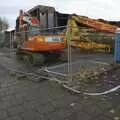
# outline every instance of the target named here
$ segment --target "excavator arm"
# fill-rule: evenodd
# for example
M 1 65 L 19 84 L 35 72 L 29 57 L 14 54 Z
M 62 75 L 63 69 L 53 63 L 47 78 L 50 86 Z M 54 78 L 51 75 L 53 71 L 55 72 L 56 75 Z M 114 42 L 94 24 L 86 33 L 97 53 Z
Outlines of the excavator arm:
M 111 33 L 115 33 L 115 32 L 118 27 L 110 24 L 101 22 L 97 20 L 86 17 L 78 16 L 73 16 L 72 19 L 80 24 L 87 25 L 89 27 L 96 28 L 94 29 L 105 31 Z
M 82 33 L 82 27 L 80 26 L 84 26 L 86 28 L 86 32 L 88 28 L 94 29 L 98 31 L 103 31 L 104 33 L 104 35 L 107 39 L 107 33 L 111 34 L 112 35 L 113 35 L 118 27 L 117 26 L 102 22 L 101 22 L 98 20 L 93 19 L 83 16 L 79 16 L 75 15 L 73 16 L 72 16 L 70 20 L 68 20 L 67 28 L 69 28 L 70 29 L 71 29 L 72 42 L 72 46 L 76 48 L 89 49 L 98 49 L 96 50 L 100 49 L 105 50 L 107 49 L 107 51 L 112 52 L 110 51 L 113 47 L 113 40 L 110 40 L 110 42 L 108 45 L 108 40 L 102 40 L 102 42 L 98 41 L 100 42 L 96 41 L 98 40 L 94 41 L 89 37 L 85 37 L 81 35 L 82 34 L 80 33 L 84 34 L 84 32 Z M 67 36 L 69 32 L 68 29 L 67 29 L 66 34 L 66 36 Z M 97 34 L 95 34 L 94 38 L 97 37 Z M 92 34 L 95 33 L 93 30 Z

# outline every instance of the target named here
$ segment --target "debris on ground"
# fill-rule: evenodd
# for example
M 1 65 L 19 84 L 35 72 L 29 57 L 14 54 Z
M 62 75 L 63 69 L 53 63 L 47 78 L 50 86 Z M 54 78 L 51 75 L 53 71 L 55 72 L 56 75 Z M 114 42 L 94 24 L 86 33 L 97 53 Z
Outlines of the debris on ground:
M 111 66 L 100 66 L 102 65 L 95 67 L 91 68 L 87 68 L 83 67 L 80 68 L 80 71 L 73 75 L 73 81 L 77 82 L 78 84 L 83 83 L 88 83 L 86 84 L 91 83 L 99 79 L 99 75 L 104 74 L 105 73 L 105 77 L 107 73 L 106 72 L 110 70 L 111 68 Z
M 107 90 L 111 89 L 117 86 L 120 82 L 118 78 L 120 78 L 114 74 L 117 70 L 118 67 L 119 69 L 119 64 L 112 64 L 110 65 L 105 65 L 107 66 L 100 65 L 96 67 L 89 68 L 81 67 L 81 69 L 77 73 L 72 76 L 72 82 L 70 81 L 67 82 L 69 83 L 65 86 L 69 86 L 67 87 L 80 91 L 84 92 L 83 91 L 89 92 L 87 91 L 92 92 L 90 91 L 95 92 L 103 92 Z

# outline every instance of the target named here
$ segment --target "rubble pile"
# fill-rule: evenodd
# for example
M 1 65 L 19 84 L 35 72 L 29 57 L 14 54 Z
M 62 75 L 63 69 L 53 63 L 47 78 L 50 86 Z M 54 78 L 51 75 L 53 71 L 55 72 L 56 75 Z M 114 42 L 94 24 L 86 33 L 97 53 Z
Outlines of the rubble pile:
M 110 65 L 106 66 L 99 65 L 101 66 L 89 68 L 81 67 L 79 71 L 78 73 L 77 71 L 77 73 L 73 75 L 73 82 L 78 84 L 85 83 L 91 83 L 100 78 L 98 77 L 102 74 L 103 74 L 111 69 L 111 66 Z

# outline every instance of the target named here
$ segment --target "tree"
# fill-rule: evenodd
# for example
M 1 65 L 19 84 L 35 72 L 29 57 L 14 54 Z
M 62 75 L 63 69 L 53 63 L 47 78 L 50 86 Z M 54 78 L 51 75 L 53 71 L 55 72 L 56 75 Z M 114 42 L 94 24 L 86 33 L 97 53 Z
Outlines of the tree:
M 3 18 L 0 17 L 0 46 L 1 46 L 3 42 L 4 44 L 5 38 L 5 31 L 8 29 L 9 25 L 7 19 Z
M 9 26 L 8 21 L 6 18 L 1 18 L 0 16 L 0 32 L 7 30 Z

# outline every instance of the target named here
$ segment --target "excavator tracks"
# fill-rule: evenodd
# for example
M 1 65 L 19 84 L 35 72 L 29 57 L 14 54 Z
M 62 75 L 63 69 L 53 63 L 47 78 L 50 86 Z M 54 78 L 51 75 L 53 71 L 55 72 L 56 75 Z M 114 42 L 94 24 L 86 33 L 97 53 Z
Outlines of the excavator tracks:
M 43 54 L 31 52 L 30 51 L 18 50 L 16 53 L 16 57 L 17 55 L 18 60 L 22 60 L 23 63 L 31 65 L 37 65 L 35 64 L 43 65 L 45 61 L 45 58 Z
M 61 62 L 67 61 L 67 55 L 63 52 L 59 52 L 61 51 L 54 53 L 43 53 L 35 52 L 27 51 L 20 49 L 18 49 L 16 53 L 17 59 L 21 61 L 25 64 L 31 65 L 35 66 L 33 65 L 39 65 L 44 66 L 46 64 L 52 63 L 54 60 L 54 62 L 57 61 L 63 61 Z

